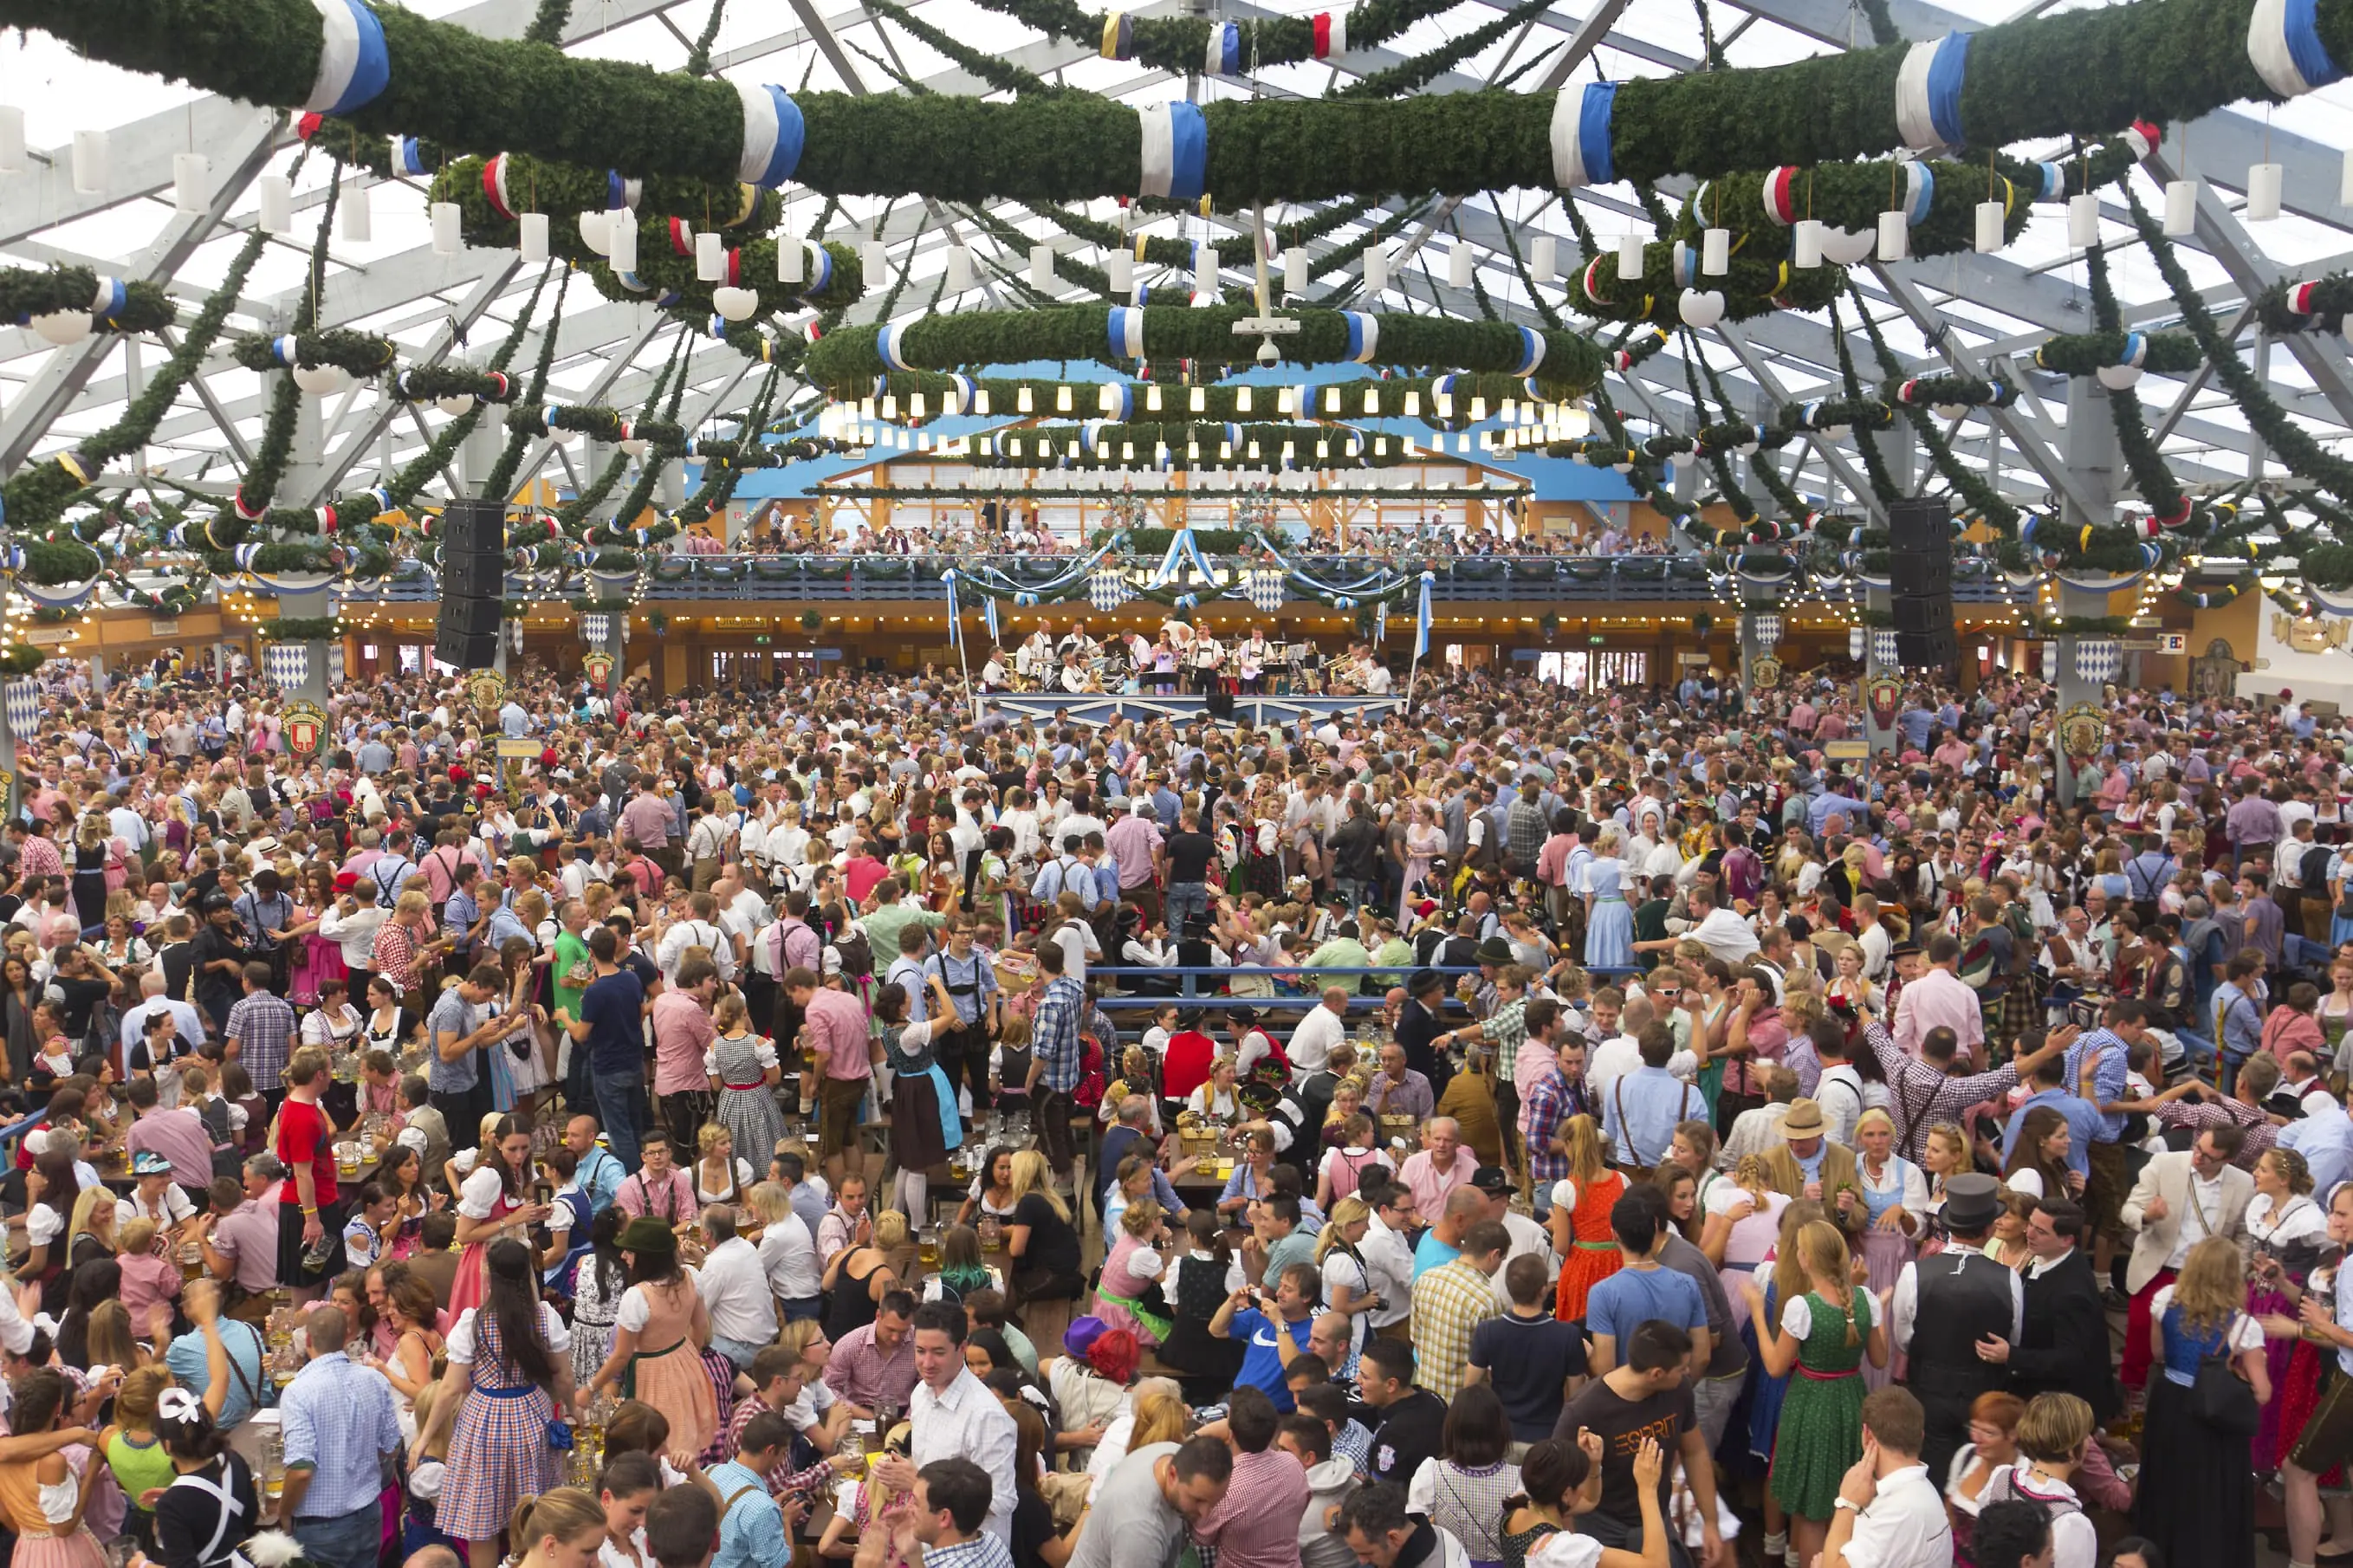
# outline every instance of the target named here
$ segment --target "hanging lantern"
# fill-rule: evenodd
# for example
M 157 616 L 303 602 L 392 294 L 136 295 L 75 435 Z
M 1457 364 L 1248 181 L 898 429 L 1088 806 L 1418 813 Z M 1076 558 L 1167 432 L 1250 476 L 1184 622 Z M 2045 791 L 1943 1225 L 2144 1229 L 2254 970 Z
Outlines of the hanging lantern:
M 715 233 L 699 233 L 694 237 L 697 281 L 707 283 L 724 283 L 727 276 L 727 263 L 723 237 Z
M 609 226 L 609 243 L 606 257 L 615 273 L 634 275 L 638 262 L 639 229 L 634 216 L 625 211 L 613 215 Z
M 185 153 L 174 155 L 173 160 L 175 210 L 184 215 L 201 215 L 207 210 L 209 202 L 208 159 L 202 153 Z
M 1877 230 L 1877 258 L 1883 262 L 1901 261 L 1908 256 L 1908 225 L 1905 214 L 1899 210 L 1887 210 L 1879 214 Z
M 1123 247 L 1107 253 L 1105 270 L 1110 291 L 1116 295 L 1130 295 L 1134 289 L 1134 258 L 1132 251 Z
M 1725 298 L 1722 290 L 1702 290 L 1686 288 L 1678 298 L 1678 315 L 1685 324 L 1696 329 L 1705 329 L 1713 326 L 1722 320 L 1726 307 Z
M 2278 218 L 2282 209 L 2284 191 L 2284 165 L 2276 163 L 2262 163 L 2250 167 L 2247 187 L 2247 198 L 2243 216 L 2250 221 L 2271 221 Z
M 1376 246 L 1367 248 L 1363 255 L 1363 285 L 1367 297 L 1376 296 L 1387 290 L 1389 275 L 1389 258 L 1384 247 Z
M 81 131 L 74 133 L 71 153 L 72 183 L 77 195 L 103 195 L 107 192 L 109 178 L 109 142 L 107 132 L 100 131 Z
M 2098 195 L 2094 193 L 2085 192 L 2070 196 L 2067 205 L 2068 242 L 2072 248 L 2087 249 L 2099 242 Z
M 341 368 L 331 364 L 307 365 L 298 363 L 291 368 L 290 374 L 297 386 L 305 393 L 317 396 L 328 396 L 343 390 L 349 384 L 349 377 Z
M 519 216 L 519 251 L 522 260 L 529 265 L 543 265 L 550 257 L 550 225 L 547 214 L 526 212 Z
M 457 203 L 438 202 L 431 205 L 430 219 L 433 248 L 436 254 L 446 257 L 456 256 L 461 246 L 461 231 L 462 213 Z
M 2004 243 L 2004 209 L 2001 202 L 1987 201 L 1976 205 L 1974 209 L 1975 222 L 1974 249 L 1979 254 L 1989 254 L 2000 250 Z
M 1529 260 L 1530 278 L 1535 285 L 1545 286 L 1554 283 L 1557 276 L 1557 244 L 1555 237 L 1545 235 L 1535 238 L 1531 244 Z
M 776 242 L 776 279 L 780 284 L 797 286 L 805 281 L 807 258 L 803 243 L 787 238 Z
M 2194 180 L 2181 179 L 2169 182 L 2166 185 L 2162 232 L 2170 238 L 2186 237 L 2194 233 L 2198 186 Z
M 254 181 L 257 201 L 257 227 L 265 235 L 284 236 L 291 229 L 291 182 L 283 175 L 263 174 Z
M 1219 291 L 1219 256 L 1216 247 L 1205 245 L 1196 247 L 1195 262 L 1194 292 L 1214 298 Z
M 1811 268 L 1821 265 L 1824 252 L 1823 240 L 1825 226 L 1821 220 L 1808 218 L 1799 220 L 1793 226 L 1792 241 L 1792 259 L 1794 268 Z
M 344 183 L 339 200 L 339 222 L 343 240 L 363 245 L 373 241 L 372 202 L 369 181 L 364 172 L 355 172 Z M 544 257 L 545 217 L 542 214 L 543 261 Z
M 1286 251 L 1283 260 L 1283 289 L 1286 293 L 1295 296 L 1304 295 L 1311 286 L 1310 258 L 1303 247 L 1293 247 Z
M 713 309 L 725 320 L 731 322 L 739 322 L 748 320 L 759 310 L 760 298 L 755 289 L 723 285 L 712 290 Z
M 1701 270 L 1705 276 L 1721 277 L 1728 274 L 1730 241 L 1730 230 L 1719 227 L 1710 227 L 1703 232 L 1703 255 Z
M 1620 281 L 1638 281 L 1643 274 L 1645 264 L 1644 240 L 1641 235 L 1630 233 L 1622 237 L 1619 242 L 1617 264 L 1617 277 Z
M 475 397 L 470 394 L 460 393 L 443 396 L 436 399 L 436 405 L 441 412 L 452 417 L 459 417 L 471 412 L 476 403 Z
M 27 149 L 24 111 L 17 106 L 0 106 L 0 174 L 16 174 L 24 172 L 27 165 Z
M 577 226 L 583 244 L 593 253 L 602 257 L 608 254 L 613 226 L 607 213 L 601 211 L 583 211 L 577 216 Z
M 1050 245 L 1039 244 L 1031 246 L 1029 252 L 1030 284 L 1038 290 L 1050 292 L 1055 287 L 1055 254 Z
M 1460 289 L 1468 289 L 1472 284 L 1474 259 L 1467 243 L 1458 238 L 1450 250 L 1448 258 L 1448 280 L 1451 287 Z

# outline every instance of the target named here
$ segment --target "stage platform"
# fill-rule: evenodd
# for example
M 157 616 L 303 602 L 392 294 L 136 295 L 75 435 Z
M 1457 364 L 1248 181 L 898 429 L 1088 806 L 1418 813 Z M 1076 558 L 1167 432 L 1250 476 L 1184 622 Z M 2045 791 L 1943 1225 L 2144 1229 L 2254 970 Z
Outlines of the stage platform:
M 998 692 L 980 694 L 975 699 L 982 714 L 997 713 L 1044 723 L 1059 720 L 1098 726 L 1116 716 L 1139 721 L 1164 719 L 1182 725 L 1208 716 L 1208 699 L 1199 696 L 1108 693 L 1061 694 Z M 1235 697 L 1232 701 L 1233 719 L 1256 726 L 1290 725 L 1301 721 L 1364 714 L 1376 721 L 1404 705 L 1400 697 L 1272 695 Z

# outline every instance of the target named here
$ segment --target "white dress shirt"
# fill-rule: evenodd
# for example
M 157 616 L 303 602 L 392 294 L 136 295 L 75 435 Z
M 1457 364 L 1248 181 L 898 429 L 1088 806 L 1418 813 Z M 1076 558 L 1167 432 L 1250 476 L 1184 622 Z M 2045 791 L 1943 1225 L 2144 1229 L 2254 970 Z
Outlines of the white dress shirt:
M 733 1237 L 711 1248 L 696 1278 L 696 1288 L 708 1313 L 712 1337 L 756 1346 L 775 1340 L 779 1330 L 761 1254 L 740 1237 Z
M 1918 1300 L 1917 1263 L 1905 1263 L 1903 1268 L 1890 1304 L 1889 1316 L 1891 1343 L 1896 1351 L 1908 1351 L 1915 1321 Z M 2013 1321 L 2010 1342 L 2014 1344 L 2022 1341 L 2025 1306 L 2022 1279 L 2017 1271 L 1985 1258 L 1980 1248 L 1955 1241 L 1946 1248 L 1948 1253 L 1976 1259 L 1985 1268 L 1998 1269 L 2008 1276 L 2012 1300 Z
M 1011 1511 L 1016 1500 L 1015 1466 L 1018 1433 L 1014 1422 L 996 1396 L 968 1368 L 961 1368 L 944 1394 L 934 1392 L 929 1384 L 919 1379 L 909 1402 L 912 1430 L 910 1458 L 918 1468 L 940 1458 L 968 1458 L 991 1476 L 993 1495 L 985 1528 L 1010 1547 Z
M 1947 1568 L 1954 1557 L 1949 1521 L 1940 1491 L 1928 1478 L 1926 1465 L 1914 1464 L 1880 1478 L 1873 1502 L 1860 1511 L 1843 1554 L 1848 1568 Z
M 1347 1037 L 1345 1019 L 1320 1005 L 1312 1009 L 1293 1032 L 1286 1050 L 1295 1079 L 1324 1070 L 1328 1065 L 1332 1047 Z
M 1372 1325 L 1377 1328 L 1389 1326 L 1410 1318 L 1410 1294 L 1414 1260 L 1402 1235 L 1386 1226 L 1377 1213 L 1370 1217 L 1359 1251 L 1365 1261 L 1374 1292 L 1384 1300 L 1387 1305 L 1371 1311 Z
M 757 1252 L 772 1294 L 786 1301 L 806 1300 L 822 1295 L 822 1270 L 818 1259 L 815 1241 L 805 1220 L 796 1211 L 765 1228 Z

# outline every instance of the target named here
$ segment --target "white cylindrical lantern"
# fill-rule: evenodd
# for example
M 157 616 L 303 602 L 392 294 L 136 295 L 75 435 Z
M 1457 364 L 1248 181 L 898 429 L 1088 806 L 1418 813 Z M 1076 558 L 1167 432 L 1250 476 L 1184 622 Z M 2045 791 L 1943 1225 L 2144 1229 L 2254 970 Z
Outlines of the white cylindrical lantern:
M 1458 239 L 1450 250 L 1448 259 L 1448 282 L 1454 289 L 1468 289 L 1472 285 L 1473 258 L 1467 242 Z
M 24 110 L 15 106 L 0 106 L 0 174 L 22 174 L 27 165 L 27 149 Z
M 944 289 L 950 295 L 956 295 L 967 291 L 971 286 L 971 252 L 967 247 L 959 244 L 951 246 L 947 253 L 944 268 Z
M 1110 291 L 1116 295 L 1126 295 L 1132 293 L 1134 287 L 1134 259 L 1133 252 L 1124 247 L 1110 251 L 1106 258 L 1105 270 Z
M 595 254 L 605 257 L 609 251 L 612 225 L 607 213 L 600 211 L 583 211 L 578 215 L 577 226 L 583 244 Z
M 368 179 L 364 173 L 355 172 L 344 184 L 339 201 L 339 222 L 343 239 L 354 243 L 369 243 L 373 237 L 372 199 Z M 545 258 L 546 240 L 546 218 L 541 214 L 542 259 Z
M 1709 227 L 1703 232 L 1702 270 L 1704 275 L 1720 277 L 1728 274 L 1730 238 L 1729 230 L 1718 227 Z
M 202 153 L 185 153 L 174 155 L 173 160 L 175 209 L 182 214 L 195 215 L 206 212 L 209 203 L 208 159 Z
M 2275 162 L 2253 164 L 2249 173 L 2244 216 L 2251 221 L 2274 221 L 2280 216 L 2284 191 L 2284 165 Z
M 1556 280 L 1557 273 L 1557 243 L 1554 237 L 1546 235 L 1535 237 L 1531 244 L 1529 260 L 1530 278 L 1536 285 L 1549 285 Z
M 1978 253 L 1989 254 L 2000 250 L 2004 243 L 2004 207 L 2000 202 L 1987 201 L 1975 205 L 1975 226 L 1974 247 Z
M 266 235 L 283 236 L 291 228 L 291 183 L 285 175 L 263 174 L 254 181 L 257 201 L 257 227 Z M 436 243 L 438 248 L 439 229 L 436 227 Z M 448 204 L 455 215 L 455 204 Z
M 1617 279 L 1621 281 L 1635 281 L 1641 277 L 1645 265 L 1645 243 L 1641 235 L 1630 233 L 1622 237 L 1619 243 L 1617 264 Z
M 1194 289 L 1195 293 L 1215 297 L 1219 289 L 1219 258 L 1215 247 L 1198 246 L 1196 250 Z
M 697 280 L 708 283 L 722 283 L 726 279 L 726 258 L 723 237 L 715 233 L 699 233 L 694 239 Z
M 461 209 L 456 203 L 441 202 L 432 204 L 430 215 L 432 244 L 435 252 L 445 257 L 457 255 L 461 246 Z
M 638 266 L 638 255 L 639 228 L 634 214 L 624 211 L 614 216 L 609 225 L 609 242 L 607 255 L 610 267 L 617 273 L 634 273 Z
M 860 243 L 860 269 L 868 285 L 871 289 L 888 274 L 890 268 L 887 246 L 880 239 L 869 239 Z
M 100 131 L 81 131 L 74 133 L 71 155 L 73 185 L 77 195 L 100 195 L 106 193 L 109 177 L 109 142 L 107 132 Z
M 787 238 L 777 241 L 776 260 L 776 279 L 780 284 L 797 285 L 803 282 L 806 276 L 807 253 L 801 241 Z
M 1387 290 L 1389 273 L 1389 259 L 1385 248 L 1377 246 L 1366 248 L 1363 256 L 1363 275 L 1364 288 L 1367 297 L 1376 296 Z
M 2072 248 L 2087 248 L 2098 243 L 2099 236 L 2098 197 L 2095 193 L 2084 192 L 2070 196 L 2068 203 L 2068 243 Z
M 2194 180 L 2181 179 L 2169 182 L 2166 184 L 2163 231 L 2166 236 L 2177 237 L 2189 236 L 2194 232 L 2197 200 L 2197 184 Z
M 1892 262 L 1905 259 L 1908 254 L 1908 226 L 1905 213 L 1889 209 L 1879 214 L 1876 257 L 1883 261 Z
M 1310 265 L 1308 254 L 1303 247 L 1294 247 L 1285 252 L 1283 258 L 1283 290 L 1292 295 L 1304 295 L 1310 288 Z
M 1800 268 L 1817 268 L 1822 263 L 1824 223 L 1820 219 L 1807 218 L 1799 220 L 1793 226 L 1792 240 L 1792 266 Z
M 1030 280 L 1032 287 L 1041 291 L 1051 291 L 1055 285 L 1055 254 L 1050 245 L 1038 244 L 1029 248 Z
M 543 265 L 548 260 L 550 253 L 550 225 L 548 216 L 543 213 L 527 212 L 519 216 L 519 250 L 523 262 L 533 265 Z

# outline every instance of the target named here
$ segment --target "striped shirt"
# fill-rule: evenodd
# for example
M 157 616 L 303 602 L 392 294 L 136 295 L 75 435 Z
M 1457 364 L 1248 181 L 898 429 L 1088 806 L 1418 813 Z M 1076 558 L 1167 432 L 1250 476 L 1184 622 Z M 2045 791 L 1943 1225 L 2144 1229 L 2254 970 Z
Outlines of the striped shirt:
M 240 998 L 230 1009 L 224 1034 L 239 1044 L 239 1056 L 256 1086 L 265 1089 L 276 1088 L 290 1058 L 290 1045 L 296 1026 L 296 1016 L 290 1005 L 269 992 L 256 992 Z
M 382 1489 L 381 1458 L 398 1449 L 401 1437 L 390 1386 L 381 1373 L 358 1366 L 340 1352 L 318 1355 L 306 1364 L 280 1397 L 285 1462 L 289 1469 L 308 1468 L 313 1475 L 300 1501 L 299 1519 L 338 1519 L 375 1503 Z

